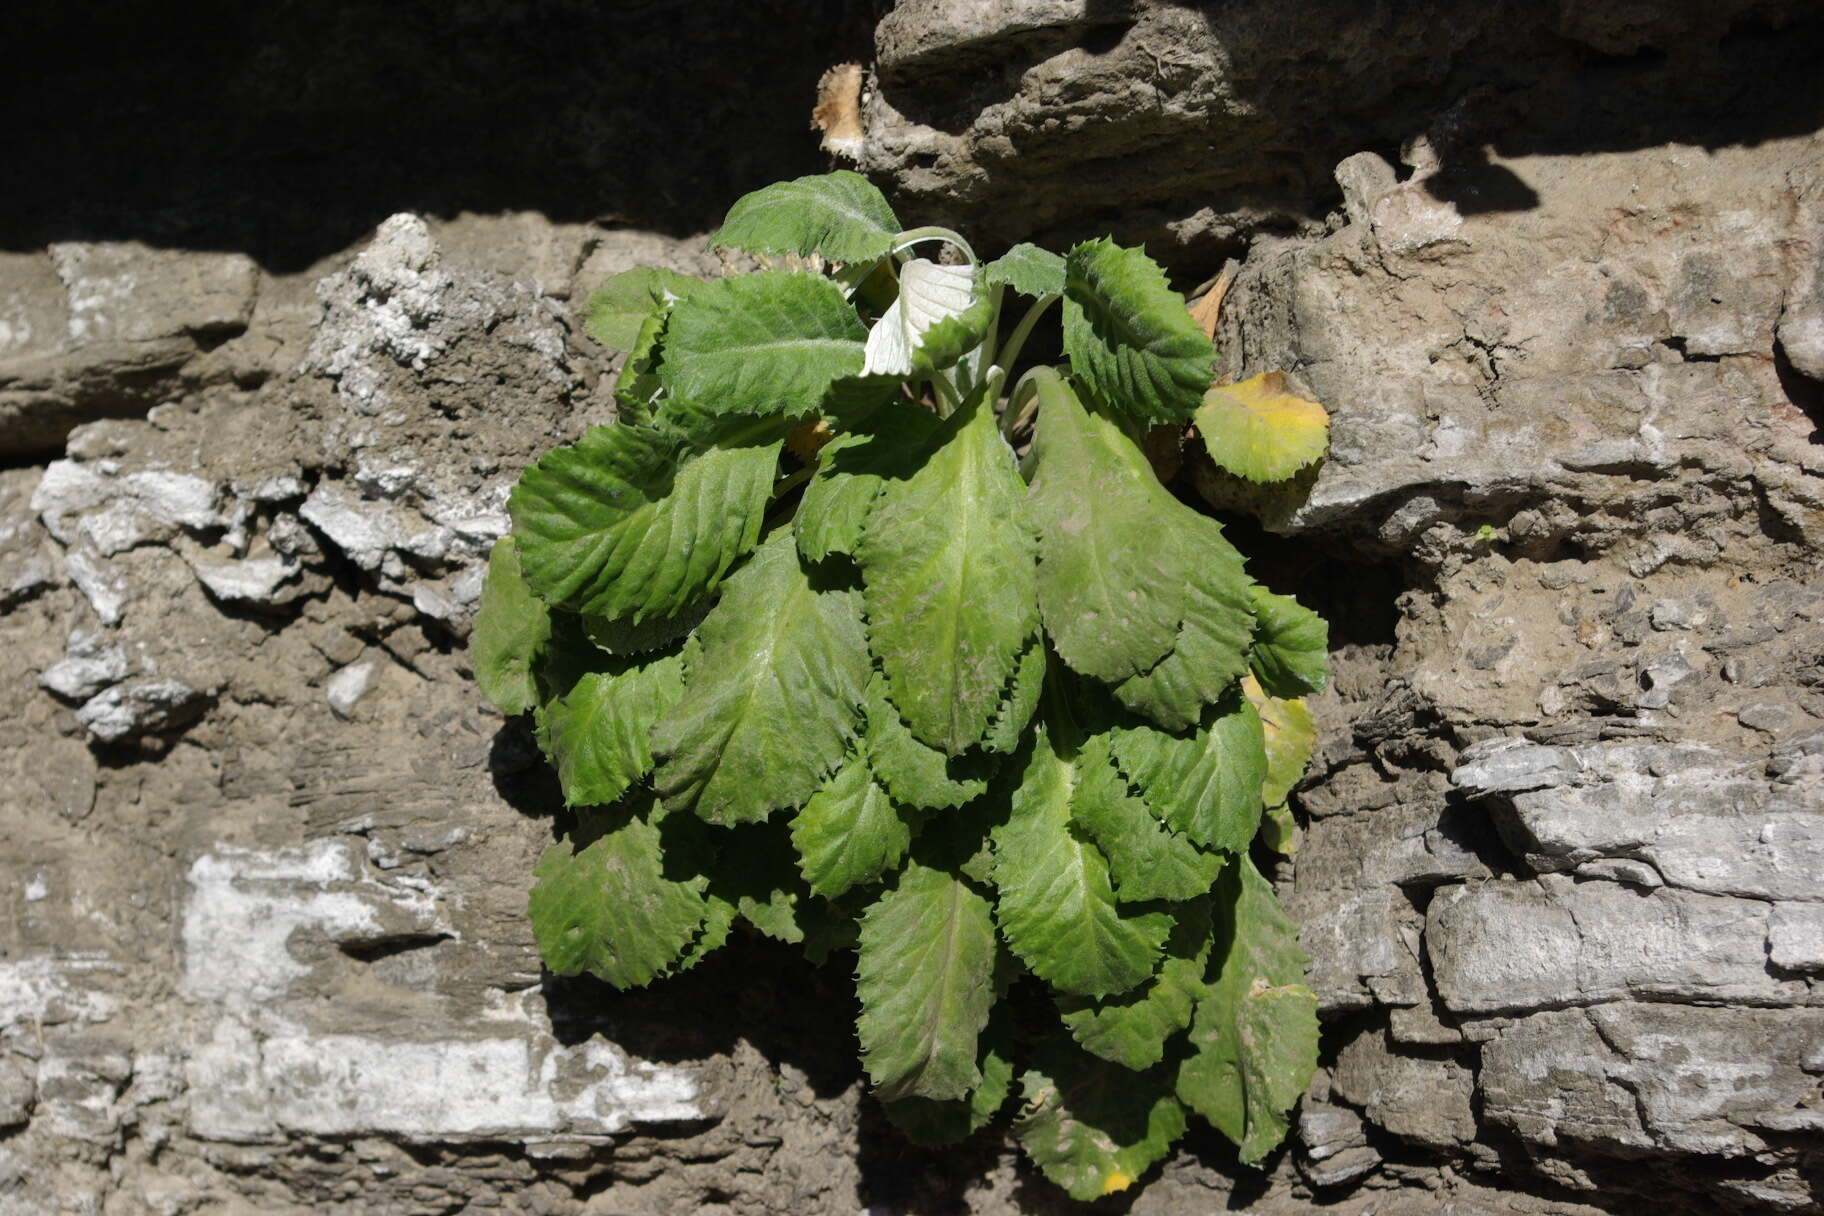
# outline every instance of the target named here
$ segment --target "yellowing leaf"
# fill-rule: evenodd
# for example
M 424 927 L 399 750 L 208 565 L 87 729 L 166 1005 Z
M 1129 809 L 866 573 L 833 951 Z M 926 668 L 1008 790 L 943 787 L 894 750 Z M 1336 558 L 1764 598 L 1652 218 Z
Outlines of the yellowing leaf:
M 1260 844 L 1280 855 L 1289 857 L 1295 855 L 1299 846 L 1296 823 L 1287 804 L 1281 803 L 1267 809 L 1263 816 L 1259 836 Z
M 1219 467 L 1253 482 L 1284 481 L 1323 456 L 1327 444 L 1328 416 L 1322 404 L 1291 394 L 1281 372 L 1267 372 L 1235 385 L 1210 387 L 1195 413 L 1195 422 L 1211 458 Z
M 1268 696 L 1252 674 L 1241 681 L 1242 691 L 1258 712 L 1263 728 L 1267 767 L 1262 793 L 1264 803 L 1270 808 L 1285 801 L 1291 789 L 1303 775 L 1315 748 L 1316 728 L 1314 717 L 1303 699 L 1283 699 Z
M 1104 1196 L 1128 1189 L 1136 1179 L 1119 1170 L 1113 1170 L 1103 1179 L 1101 1194 Z

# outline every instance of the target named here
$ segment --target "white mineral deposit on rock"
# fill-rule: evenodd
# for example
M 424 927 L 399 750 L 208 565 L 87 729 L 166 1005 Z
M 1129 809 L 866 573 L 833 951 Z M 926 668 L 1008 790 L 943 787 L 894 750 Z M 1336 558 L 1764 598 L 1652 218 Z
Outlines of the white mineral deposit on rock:
M 378 663 L 373 660 L 365 660 L 341 669 L 326 684 L 325 695 L 330 706 L 338 717 L 346 719 L 351 717 L 358 702 L 369 692 L 378 673 Z

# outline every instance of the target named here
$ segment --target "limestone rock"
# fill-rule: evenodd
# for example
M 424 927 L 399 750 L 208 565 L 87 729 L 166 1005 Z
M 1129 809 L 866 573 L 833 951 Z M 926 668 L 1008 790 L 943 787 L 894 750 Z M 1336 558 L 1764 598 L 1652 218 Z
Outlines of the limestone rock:
M 247 329 L 254 310 L 260 278 L 257 266 L 246 255 L 163 251 L 136 242 L 54 243 L 44 255 L 0 257 L 0 452 L 21 453 L 53 450 L 74 426 L 99 417 L 142 415 L 170 390 L 209 378 L 203 368 L 207 349 Z
M 1450 887 L 1439 892 L 1428 909 L 1425 940 L 1439 994 L 1450 1009 L 1465 1013 L 1493 1013 L 1597 1003 L 1625 998 L 1688 1001 L 1744 1001 L 1768 1006 L 1824 1003 L 1806 984 L 1780 978 L 1768 971 L 1766 949 L 1770 913 L 1768 904 L 1669 888 L 1647 891 L 1603 881 L 1573 882 L 1560 876 L 1547 876 L 1536 882 Z
M 130 673 L 131 665 L 124 648 L 110 643 L 101 635 L 76 631 L 71 634 L 64 659 L 46 669 L 40 677 L 40 684 L 59 696 L 72 701 L 85 701 L 103 689 L 124 680 Z
M 1473 796 L 1490 796 L 1508 836 L 1534 869 L 1552 871 L 1580 867 L 1597 858 L 1625 858 L 1651 867 L 1667 884 L 1696 891 L 1771 899 L 1812 899 L 1820 896 L 1817 874 L 1824 873 L 1824 776 L 1776 783 L 1767 777 L 1763 761 L 1701 747 L 1642 744 L 1599 744 L 1571 748 L 1543 747 L 1507 737 L 1483 742 L 1468 750 L 1452 781 Z
M 1775 1138 L 1819 1125 L 1814 1077 L 1799 1065 L 1824 1036 L 1824 1011 L 1716 1009 L 1615 1003 L 1590 1010 L 1539 1013 L 1520 1021 L 1483 1048 L 1481 1082 L 1485 1118 L 1539 1147 L 1580 1141 L 1656 1157 L 1676 1176 L 1679 1153 L 1701 1157 L 1706 1169 L 1744 1181 L 1765 1179 L 1766 1172 L 1752 1160 Z M 1774 1209 L 1800 1207 L 1808 1200 L 1803 1180 L 1775 1176 L 1762 1200 Z M 1594 1189 L 1586 1177 L 1579 1189 Z
M 201 711 L 205 698 L 201 693 L 178 680 L 166 678 L 144 678 L 112 686 L 97 694 L 77 710 L 76 718 L 94 738 L 104 743 L 116 743 L 151 733 L 181 726 Z
M 1370 1121 L 1399 1137 L 1441 1147 L 1466 1143 L 1477 1138 L 1477 1122 L 1471 1105 L 1475 1079 L 1470 1070 L 1449 1057 L 1428 1058 L 1400 1050 L 1379 1029 L 1362 1033 L 1344 1047 L 1332 1072 L 1332 1093 L 1363 1109 Z

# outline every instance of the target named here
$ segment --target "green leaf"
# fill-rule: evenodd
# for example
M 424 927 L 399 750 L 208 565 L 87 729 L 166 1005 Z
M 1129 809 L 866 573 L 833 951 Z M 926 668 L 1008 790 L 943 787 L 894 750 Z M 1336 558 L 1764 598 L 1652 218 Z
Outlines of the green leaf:
M 965 1099 L 939 1100 L 914 1097 L 880 1103 L 883 1114 L 907 1138 L 924 1148 L 940 1147 L 962 1140 L 988 1124 L 1005 1104 L 1011 1092 L 1014 1070 L 1011 1047 L 1011 1034 L 1000 1006 L 982 1037 L 978 1064 L 983 1079 Z
M 845 901 L 814 900 L 800 908 L 800 920 L 805 936 L 802 948 L 805 959 L 814 966 L 823 966 L 835 951 L 856 949 L 859 937 L 858 911 Z
M 1169 287 L 1163 271 L 1139 249 L 1124 249 L 1105 239 L 1078 244 L 1067 256 L 1063 329 L 1065 350 L 1075 375 L 1134 426 L 1189 421 L 1210 383 L 1216 361 L 1213 345 L 1187 311 L 1183 298 Z
M 614 395 L 617 405 L 617 420 L 624 423 L 640 423 L 648 420 L 652 408 L 664 389 L 657 370 L 662 358 L 662 346 L 669 310 L 650 313 L 642 323 L 615 382 Z
M 873 770 L 894 800 L 909 807 L 939 809 L 960 807 L 982 795 L 987 789 L 988 766 L 970 757 L 952 757 L 917 740 L 888 698 L 884 678 L 877 674 L 870 680 L 867 695 L 868 751 Z
M 704 924 L 700 933 L 670 969 L 670 974 L 678 974 L 691 968 L 725 944 L 739 913 L 735 905 L 709 891 L 706 895 L 706 907 Z
M 793 945 L 805 941 L 804 923 L 814 901 L 798 870 L 796 854 L 785 834 L 762 825 L 746 824 L 713 833 L 713 860 L 705 865 L 710 879 L 709 894 L 733 903 L 740 915 L 764 935 Z
M 865 1067 L 878 1097 L 890 1101 L 906 1098 L 961 1099 L 983 1082 L 976 1046 L 993 1002 L 996 943 L 989 902 L 960 876 L 913 861 L 902 871 L 895 885 L 863 914 L 858 952 L 857 991 L 863 1008 L 857 1025 Z
M 978 289 L 976 268 L 969 266 L 952 266 L 915 258 L 901 267 L 899 294 L 868 333 L 863 375 L 922 376 L 949 366 L 981 342 L 994 313 L 992 301 Z
M 701 280 L 663 268 L 643 266 L 621 272 L 609 278 L 591 296 L 587 305 L 586 333 L 610 349 L 631 351 L 640 344 L 641 331 L 652 316 L 663 311 L 701 285 Z
M 1127 903 L 1155 900 L 1183 901 L 1206 895 L 1223 864 L 1222 856 L 1200 850 L 1188 837 L 1166 828 L 1142 800 L 1130 794 L 1126 779 L 1115 769 L 1106 734 L 1087 739 L 1077 757 L 1078 783 L 1071 809 L 1072 824 L 1097 845 L 1107 860 L 1118 901 Z
M 1036 634 L 1026 642 L 1001 701 L 982 741 L 982 747 L 988 752 L 1010 755 L 1019 749 L 1027 727 L 1036 711 L 1043 687 L 1047 663 L 1047 649 L 1041 637 Z
M 1251 675 L 1242 682 L 1242 691 L 1261 717 L 1267 768 L 1262 791 L 1263 802 L 1270 808 L 1285 802 L 1291 790 L 1303 775 L 1315 748 L 1316 726 L 1310 710 L 1301 699 L 1284 699 L 1267 696 Z
M 784 271 L 767 271 L 707 283 L 673 308 L 667 326 L 660 376 L 672 395 L 712 405 L 718 412 L 745 414 L 806 414 L 816 412 L 833 381 L 861 371 L 867 334 L 861 320 L 835 283 L 818 276 Z
M 815 587 L 801 564 L 790 535 L 781 528 L 727 582 L 721 600 L 700 625 L 688 653 L 684 697 L 653 729 L 653 747 L 662 760 L 653 781 L 670 809 L 692 809 L 707 821 L 725 825 L 763 819 L 776 809 L 801 806 L 847 753 L 870 671 L 858 597 L 853 591 Z
M 708 913 L 703 892 L 708 880 L 700 875 L 679 881 L 666 876 L 658 826 L 629 809 L 603 812 L 591 820 L 600 833 L 581 850 L 565 841 L 548 848 L 535 870 L 537 882 L 530 895 L 530 914 L 535 937 L 546 966 L 555 974 L 570 975 L 585 971 L 622 988 L 641 986 L 667 971 L 696 939 Z
M 858 748 L 798 813 L 792 824 L 791 839 L 799 854 L 801 873 L 812 891 L 832 899 L 859 885 L 874 882 L 901 862 L 911 841 L 910 829 L 870 767 L 868 753 Z
M 687 635 L 699 624 L 712 604 L 707 599 L 684 608 L 676 616 L 650 617 L 637 623 L 629 619 L 587 615 L 580 618 L 582 628 L 591 643 L 610 654 L 620 656 L 639 655 L 666 648 Z
M 1034 297 L 1063 294 L 1065 284 L 1065 258 L 1029 243 L 1014 245 L 1003 256 L 984 266 L 984 281 L 990 285 L 1004 284 L 1023 294 Z
M 1226 871 L 1217 891 L 1215 978 L 1198 1004 L 1189 1039 L 1198 1052 L 1180 1066 L 1177 1095 L 1238 1146 L 1243 1163 L 1256 1163 L 1283 1140 L 1289 1125 L 1289 1112 L 1316 1072 L 1318 1042 L 1317 998 L 1303 983 L 1308 958 L 1297 944 L 1296 927 L 1280 907 L 1270 886 L 1244 855 Z
M 1249 582 L 1240 556 L 1222 536 L 1220 525 L 1185 508 L 1174 530 L 1186 570 L 1185 615 L 1172 651 L 1148 673 L 1124 680 L 1113 688 L 1119 701 L 1169 730 L 1187 730 L 1201 719 L 1205 706 L 1220 699 L 1246 670 L 1246 655 L 1253 624 Z
M 837 377 L 826 390 L 820 405 L 821 414 L 846 430 L 859 427 L 871 414 L 898 397 L 902 382 L 898 376 L 858 375 Z
M 688 458 L 679 438 L 644 426 L 592 427 L 577 444 L 556 449 L 526 470 L 509 501 L 525 580 L 541 598 L 588 614 L 634 621 L 674 615 L 715 588 L 733 563 L 754 545 L 773 484 L 780 442 L 712 449 Z
M 846 169 L 775 184 L 746 195 L 735 203 L 711 243 L 766 254 L 820 255 L 833 262 L 856 263 L 885 256 L 901 228 L 885 198 L 865 177 Z
M 1327 677 L 1328 625 L 1318 614 L 1299 605 L 1293 597 L 1274 594 L 1257 585 L 1251 589 L 1257 623 L 1248 661 L 1262 688 L 1273 697 L 1290 698 L 1323 691 Z
M 1039 379 L 1039 414 L 1030 460 L 1031 482 L 1028 505 L 1039 534 L 1038 601 L 1046 629 L 1060 657 L 1076 671 L 1111 683 L 1150 672 L 1174 647 L 1184 615 L 1186 574 L 1173 527 L 1187 510 L 1160 485 L 1145 455 L 1111 420 L 1088 413 L 1068 386 L 1053 376 Z
M 1298 849 L 1297 825 L 1287 804 L 1283 802 L 1268 807 L 1263 815 L 1260 833 L 1260 843 L 1265 847 L 1283 856 L 1294 856 Z
M 942 423 L 933 412 L 902 401 L 886 402 L 853 429 L 838 435 L 820 451 L 817 472 L 807 484 L 793 521 L 799 548 L 808 561 L 822 561 L 836 553 L 853 554 L 859 546 L 867 517 L 888 477 L 909 475 Z
M 1208 388 L 1195 412 L 1195 423 L 1213 462 L 1233 474 L 1260 484 L 1288 479 L 1323 456 L 1328 440 L 1328 417 L 1323 405 L 1291 394 L 1281 372 L 1268 372 L 1240 383 Z
M 650 772 L 652 759 L 648 737 L 653 724 L 676 703 L 682 692 L 682 660 L 674 653 L 643 664 L 628 664 L 615 671 L 586 673 L 562 696 L 549 701 L 538 710 L 539 724 L 557 768 L 567 806 L 601 806 L 618 800 L 634 782 Z
M 1204 976 L 1212 945 L 1210 908 L 1206 898 L 1184 907 L 1167 943 L 1166 956 L 1157 976 L 1134 991 L 1100 1001 L 1066 995 L 1056 999 L 1063 1021 L 1079 1045 L 1100 1058 L 1140 1072 L 1162 1061 L 1167 1040 L 1190 1024 L 1195 1003 L 1205 991 Z
M 1127 1189 L 1149 1168 L 1164 1157 L 1186 1128 L 1186 1114 L 1171 1090 L 1170 1078 L 1157 1071 L 1138 1074 L 1085 1053 L 1061 1035 L 1042 1044 L 1032 1067 L 1022 1077 L 1025 1106 L 1014 1128 L 1015 1137 L 1043 1174 L 1077 1200 L 1087 1201 Z
M 1025 511 L 1025 486 L 989 409 L 977 398 L 965 403 L 936 433 L 936 447 L 909 477 L 886 482 L 869 516 L 856 555 L 862 570 L 871 648 L 887 676 L 891 698 L 918 739 L 955 756 L 981 740 L 1002 698 L 1002 692 L 1037 621 L 1034 539 Z
M 545 702 L 565 696 L 583 676 L 612 667 L 614 662 L 604 656 L 600 648 L 592 644 L 584 632 L 581 618 L 569 612 L 552 611 L 549 616 L 550 636 L 535 660 L 533 669 L 539 691 L 539 701 Z M 535 723 L 543 736 L 542 724 L 535 715 Z
M 1244 852 L 1255 833 L 1263 807 L 1261 793 L 1266 771 L 1263 731 L 1258 713 L 1244 698 L 1234 694 L 1209 711 L 1199 729 L 1190 734 L 1170 734 L 1144 722 L 1118 726 L 1112 731 L 1111 747 L 1118 766 L 1160 819 L 1202 846 L 1233 852 Z
M 1114 898 L 1107 863 L 1099 851 L 1071 829 L 1071 806 L 1081 774 L 1076 761 L 1061 754 L 1054 742 L 1055 731 L 1042 726 L 1029 752 L 1021 784 L 1013 795 L 1010 817 L 993 831 L 994 879 L 999 891 L 996 914 L 1002 932 L 1013 952 L 1038 976 L 1059 991 L 1098 997 L 1129 990 L 1152 975 L 1173 920 L 1167 913 L 1118 908 Z
M 782 440 L 801 427 L 801 419 L 780 414 L 759 416 L 726 414 L 714 406 L 675 397 L 667 397 L 658 404 L 649 425 L 656 432 L 678 444 L 679 459 L 713 449 L 763 445 Z
M 552 632 L 549 611 L 524 582 L 514 538 L 504 536 L 493 545 L 474 624 L 470 650 L 476 681 L 483 696 L 508 716 L 526 712 L 537 704 L 539 694 L 532 667 Z

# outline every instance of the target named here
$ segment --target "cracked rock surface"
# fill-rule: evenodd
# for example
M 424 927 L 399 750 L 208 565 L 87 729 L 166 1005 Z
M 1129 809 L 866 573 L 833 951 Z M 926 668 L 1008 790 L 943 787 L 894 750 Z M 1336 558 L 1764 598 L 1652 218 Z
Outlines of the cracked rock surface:
M 1216 332 L 1224 376 L 1283 370 L 1332 412 L 1329 459 L 1277 495 L 1226 482 L 1191 445 L 1177 490 L 1223 514 L 1263 580 L 1330 617 L 1334 682 L 1315 699 L 1319 753 L 1293 798 L 1299 846 L 1274 872 L 1307 949 L 1324 1023 L 1322 1062 L 1285 1150 L 1251 1171 L 1214 1135 L 1192 1135 L 1118 1212 L 1477 1216 L 1816 1211 L 1824 1204 L 1824 647 L 1824 22 L 1785 0 L 1532 6 L 909 0 L 861 13 L 867 71 L 855 157 L 914 219 L 957 222 L 982 245 L 1101 234 L 1144 240 L 1189 289 L 1233 255 L 1238 271 Z M 679 979 L 633 995 L 540 973 L 524 899 L 557 802 L 528 730 L 481 705 L 464 654 L 483 561 L 521 467 L 611 415 L 612 358 L 581 336 L 576 304 L 601 277 L 640 262 L 721 273 L 701 235 L 768 149 L 810 149 L 808 88 L 841 42 L 764 3 L 699 48 L 690 105 L 631 69 L 569 99 L 664 91 L 679 138 L 630 143 L 625 115 L 561 104 L 571 126 L 617 134 L 565 163 L 604 198 L 599 213 L 444 153 L 425 197 L 349 221 L 412 148 L 352 149 L 315 217 L 287 189 L 204 174 L 192 216 L 148 173 L 141 204 L 76 193 L 82 224 L 25 215 L 44 241 L 0 252 L 0 664 L 12 696 L 0 763 L 0 1212 L 164 1213 L 1059 1213 L 1074 1211 L 995 1136 L 925 1154 L 883 1128 L 855 1069 L 848 979 L 755 939 Z M 505 5 L 482 39 L 466 6 L 417 32 L 429 51 L 497 56 L 500 115 L 550 100 L 521 53 L 603 47 L 601 20 L 561 6 Z M 756 110 L 741 81 L 755 39 L 804 45 L 807 94 Z M 690 18 L 650 5 L 617 26 L 639 48 Z M 347 77 L 298 75 L 298 104 L 321 119 Z M 361 22 L 333 4 L 327 46 L 360 47 Z M 271 225 L 310 234 L 302 257 L 274 256 Z

